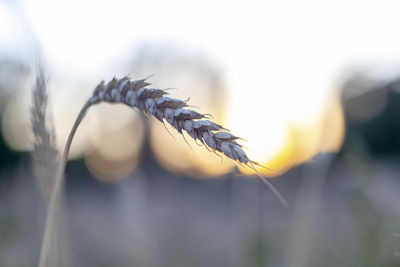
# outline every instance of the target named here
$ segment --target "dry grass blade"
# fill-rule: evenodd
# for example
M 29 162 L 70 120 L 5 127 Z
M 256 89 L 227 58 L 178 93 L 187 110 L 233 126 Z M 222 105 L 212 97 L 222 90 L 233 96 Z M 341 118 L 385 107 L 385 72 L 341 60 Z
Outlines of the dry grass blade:
M 280 202 L 283 207 L 288 208 L 289 208 L 289 205 L 285 199 L 273 185 L 263 176 L 253 167 L 253 168 L 257 175 L 261 180 L 264 184 L 266 184 L 271 191 L 277 198 Z

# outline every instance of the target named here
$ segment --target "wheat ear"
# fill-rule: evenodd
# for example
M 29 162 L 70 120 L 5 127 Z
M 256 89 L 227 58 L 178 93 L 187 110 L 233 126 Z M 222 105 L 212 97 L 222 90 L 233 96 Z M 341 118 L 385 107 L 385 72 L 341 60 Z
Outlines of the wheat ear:
M 33 153 L 34 171 L 39 181 L 45 201 L 48 201 L 53 188 L 54 178 L 56 174 L 59 154 L 55 144 L 55 134 L 53 126 L 50 120 L 46 116 L 48 100 L 45 77 L 44 73 L 41 67 L 38 68 L 36 82 L 33 88 L 32 98 L 33 100 L 31 112 L 31 124 L 34 136 L 34 146 Z
M 274 187 L 255 169 L 254 165 L 260 166 L 260 164 L 249 159 L 242 147 L 236 140 L 242 139 L 228 132 L 229 130 L 218 124 L 209 120 L 210 115 L 206 114 L 201 114 L 193 110 L 187 108 L 187 101 L 167 97 L 168 93 L 164 90 L 151 88 L 147 88 L 150 84 L 144 79 L 132 81 L 130 78 L 126 77 L 119 79 L 114 78 L 107 83 L 103 81 L 96 87 L 92 95 L 85 104 L 79 114 L 73 126 L 68 138 L 59 166 L 47 216 L 39 267 L 44 267 L 49 247 L 57 203 L 61 192 L 63 181 L 63 176 L 68 154 L 73 137 L 78 127 L 90 106 L 98 103 L 105 102 L 118 104 L 120 103 L 125 104 L 133 108 L 137 108 L 145 115 L 152 115 L 162 123 L 167 122 L 180 133 L 184 131 L 197 142 L 198 141 L 211 151 L 217 154 L 221 153 L 240 164 L 254 169 L 257 174 L 267 185 L 285 208 L 288 206 L 286 201 Z

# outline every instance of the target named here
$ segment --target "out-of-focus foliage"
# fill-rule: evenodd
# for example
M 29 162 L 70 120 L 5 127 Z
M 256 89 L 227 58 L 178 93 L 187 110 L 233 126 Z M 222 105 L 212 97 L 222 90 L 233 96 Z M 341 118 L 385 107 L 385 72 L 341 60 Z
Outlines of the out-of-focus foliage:
M 23 88 L 27 78 L 29 70 L 27 66 L 21 63 L 14 60 L 16 59 L 0 58 L 0 129 L 3 121 L 2 115 L 4 111 L 5 106 L 11 97 L 15 96 L 19 91 Z M 9 148 L 2 137 L 2 133 L 0 131 L 0 171 L 4 168 L 8 169 L 16 164 L 21 155 L 21 153 L 16 152 Z
M 356 138 L 360 138 L 365 145 L 367 150 L 371 156 L 380 158 L 398 156 L 400 155 L 400 80 L 396 80 L 384 83 L 371 80 L 367 77 L 357 76 L 346 84 L 343 93 L 343 101 L 344 107 L 347 117 L 347 122 L 346 126 L 347 132 L 347 145 L 351 146 L 351 142 Z

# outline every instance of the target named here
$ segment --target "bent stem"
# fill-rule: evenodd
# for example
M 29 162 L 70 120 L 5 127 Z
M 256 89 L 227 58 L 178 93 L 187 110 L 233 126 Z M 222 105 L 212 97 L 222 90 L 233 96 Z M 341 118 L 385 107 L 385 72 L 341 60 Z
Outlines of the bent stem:
M 63 154 L 58 166 L 57 174 L 55 182 L 47 212 L 45 226 L 42 243 L 39 263 L 39 267 L 45 267 L 49 252 L 53 229 L 54 229 L 54 223 L 57 209 L 57 205 L 61 195 L 63 182 L 64 182 L 64 173 L 68 155 L 73 138 L 77 129 L 79 125 L 83 119 L 88 109 L 92 105 L 88 100 L 81 110 L 78 116 L 75 121 L 73 126 L 69 134 L 64 150 Z
M 72 140 L 79 125 L 83 119 L 89 107 L 94 104 L 102 102 L 115 103 L 123 103 L 133 108 L 137 108 L 145 114 L 152 114 L 163 123 L 165 119 L 170 125 L 181 133 L 184 129 L 195 141 L 200 140 L 203 145 L 211 151 L 216 152 L 217 151 L 240 164 L 244 164 L 253 169 L 261 179 L 271 190 L 285 208 L 289 207 L 286 201 L 280 194 L 273 185 L 262 176 L 253 166 L 259 163 L 249 160 L 241 145 L 234 141 L 239 138 L 227 132 L 228 130 L 220 125 L 205 119 L 207 114 L 201 114 L 189 109 L 183 109 L 187 106 L 186 101 L 183 101 L 163 96 L 166 94 L 164 90 L 144 88 L 150 83 L 145 82 L 145 79 L 131 82 L 129 78 L 125 77 L 119 80 L 115 78 L 106 84 L 102 81 L 96 88 L 91 98 L 85 103 L 76 119 L 68 137 L 63 154 L 58 166 L 56 179 L 47 212 L 46 221 L 39 262 L 39 267 L 45 267 L 50 247 L 57 209 L 57 205 L 59 201 L 62 189 L 64 173 L 68 155 Z

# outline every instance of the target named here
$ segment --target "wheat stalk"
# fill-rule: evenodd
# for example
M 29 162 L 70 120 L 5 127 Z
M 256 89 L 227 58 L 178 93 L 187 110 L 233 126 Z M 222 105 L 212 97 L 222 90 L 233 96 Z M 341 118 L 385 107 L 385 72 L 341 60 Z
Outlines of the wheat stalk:
M 38 181 L 46 206 L 46 210 L 53 190 L 59 157 L 59 152 L 56 147 L 56 137 L 51 119 L 47 116 L 48 99 L 46 86 L 45 75 L 42 66 L 39 64 L 37 72 L 36 82 L 33 88 L 32 98 L 33 100 L 31 112 L 31 124 L 34 136 L 33 165 L 34 174 Z M 52 265 L 63 266 L 67 266 L 67 258 L 68 250 L 64 244 L 69 243 L 65 241 L 66 234 L 65 231 L 65 220 L 62 219 L 64 207 L 62 199 L 61 200 L 55 216 L 57 229 L 55 230 L 52 242 L 56 249 L 51 252 L 53 254 L 47 259 Z M 61 251 L 57 249 L 62 238 L 64 247 Z
M 254 165 L 261 166 L 258 162 L 250 160 L 237 140 L 242 139 L 232 134 L 229 130 L 218 124 L 209 120 L 212 115 L 206 114 L 202 114 L 188 108 L 187 100 L 185 101 L 168 97 L 166 90 L 147 88 L 150 84 L 144 79 L 132 81 L 130 78 L 126 77 L 120 79 L 114 78 L 107 83 L 103 81 L 96 87 L 91 97 L 86 101 L 77 118 L 68 137 L 63 156 L 60 162 L 58 170 L 55 184 L 47 216 L 39 266 L 44 267 L 50 243 L 50 237 L 54 222 L 54 215 L 62 187 L 63 181 L 63 176 L 68 154 L 73 137 L 78 127 L 90 106 L 98 103 L 105 102 L 119 104 L 125 104 L 133 108 L 136 108 L 145 115 L 152 115 L 162 123 L 167 122 L 181 134 L 185 131 L 191 138 L 203 145 L 209 150 L 217 154 L 220 153 L 242 165 L 252 168 L 261 179 L 273 192 L 284 207 L 288 207 L 287 203 L 277 190 L 255 169 Z

